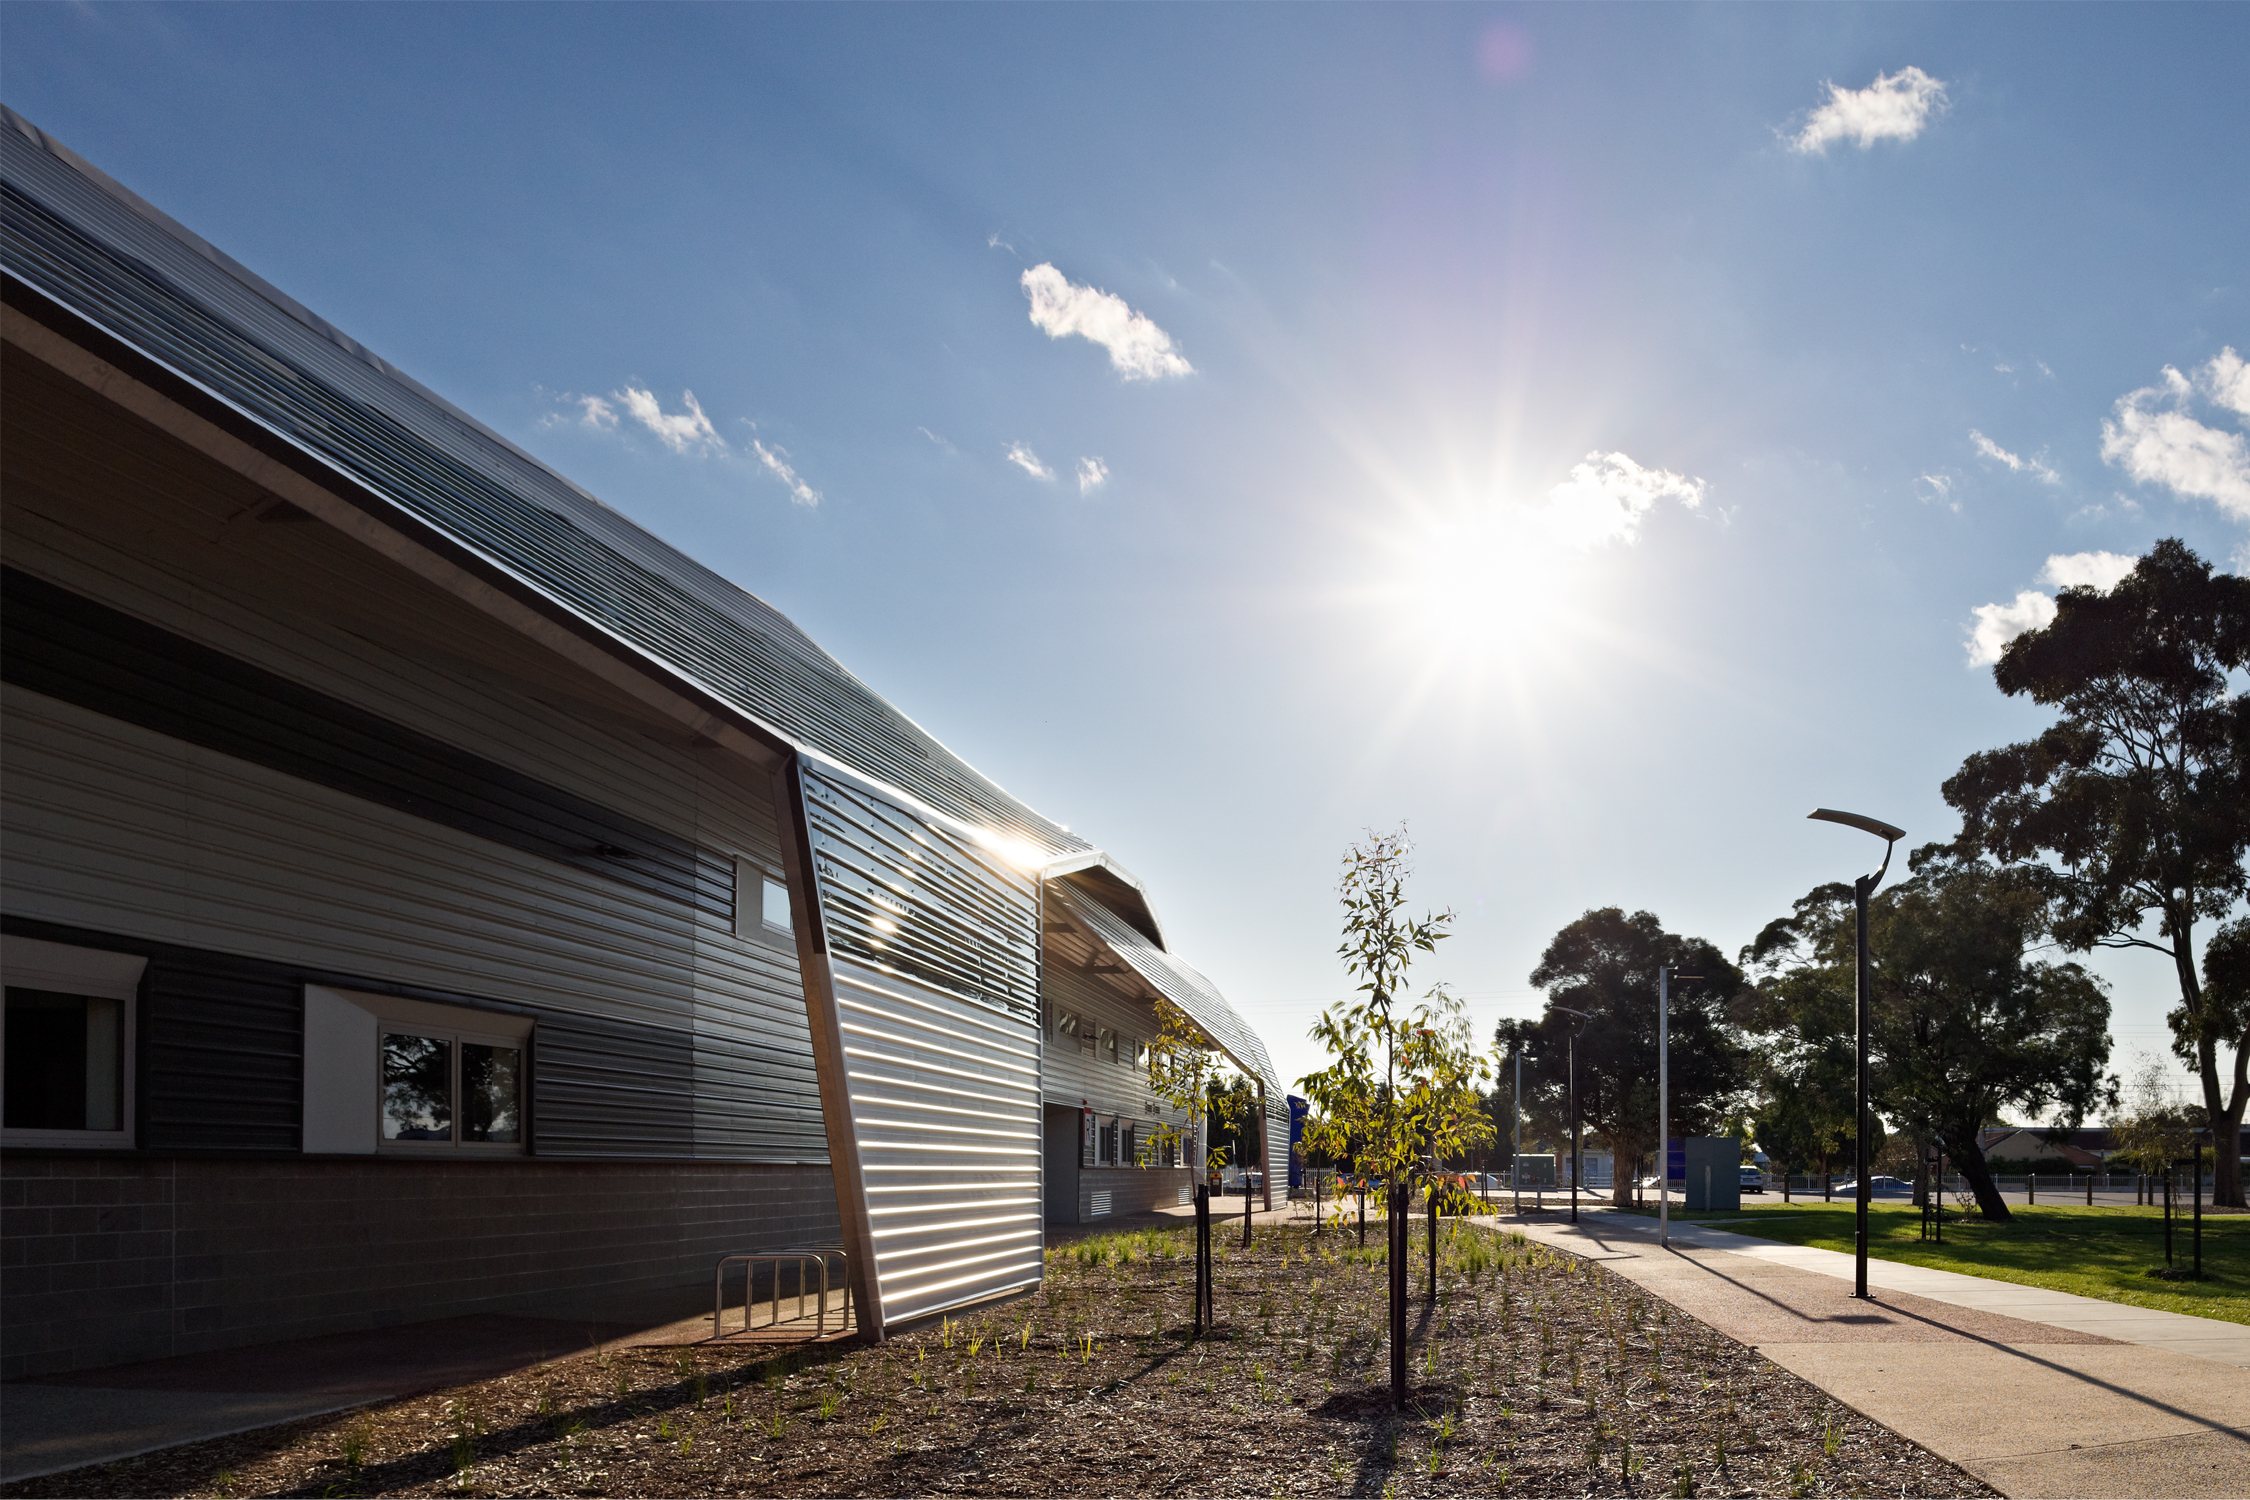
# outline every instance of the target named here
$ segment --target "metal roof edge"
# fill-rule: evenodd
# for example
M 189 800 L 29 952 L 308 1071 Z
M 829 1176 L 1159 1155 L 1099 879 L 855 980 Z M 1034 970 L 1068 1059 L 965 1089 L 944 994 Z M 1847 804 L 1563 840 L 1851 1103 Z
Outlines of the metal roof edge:
M 1120 916 L 1151 937 L 1160 950 L 1170 951 L 1162 924 L 1145 884 L 1105 850 L 1098 847 L 1053 861 L 1038 872 L 1043 880 L 1059 879 L 1067 876 L 1099 871 L 1127 890 L 1138 902 L 1143 920 L 1137 922 L 1132 915 L 1120 912 Z
M 1210 1042 L 1237 1070 L 1258 1081 L 1270 1099 L 1281 1098 L 1285 1092 L 1260 1036 L 1240 1016 L 1207 977 L 1168 951 L 1132 940 L 1140 936 L 1126 919 L 1089 891 L 1058 882 L 1054 885 L 1060 900 L 1099 943 L 1189 1017 Z M 1104 917 L 1123 928 L 1124 932 L 1105 931 Z

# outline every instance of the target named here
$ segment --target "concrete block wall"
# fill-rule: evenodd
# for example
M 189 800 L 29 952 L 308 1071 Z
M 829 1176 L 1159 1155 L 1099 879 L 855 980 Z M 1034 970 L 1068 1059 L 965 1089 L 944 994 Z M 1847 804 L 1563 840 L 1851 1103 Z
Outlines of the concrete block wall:
M 174 1160 L 67 1153 L 11 1153 L 0 1167 L 0 1380 L 469 1313 L 516 1312 L 589 1318 L 630 1318 L 660 1292 L 692 1311 L 720 1253 L 785 1245 L 836 1244 L 839 1232 L 829 1168 L 685 1162 L 551 1163 L 536 1161 Z

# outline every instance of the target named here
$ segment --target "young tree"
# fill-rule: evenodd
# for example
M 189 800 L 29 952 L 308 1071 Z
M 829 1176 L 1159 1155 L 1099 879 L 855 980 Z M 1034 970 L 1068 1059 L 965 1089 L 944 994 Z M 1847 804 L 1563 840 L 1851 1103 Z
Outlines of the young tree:
M 1236 1077 L 1230 1081 L 1219 1054 L 1209 1046 L 1200 1028 L 1170 1000 L 1159 995 L 1154 1002 L 1159 1032 L 1150 1045 L 1146 1066 L 1150 1092 L 1168 1108 L 1157 1126 L 1142 1139 L 1138 1149 L 1139 1165 L 1151 1165 L 1176 1148 L 1181 1163 L 1204 1174 L 1224 1166 L 1227 1151 L 1217 1143 L 1223 1135 L 1240 1132 L 1240 1118 L 1250 1099 L 1247 1082 Z M 1206 1116 L 1206 1160 L 1200 1163 L 1191 1160 L 1191 1134 L 1187 1126 L 1199 1112 Z
M 1412 961 L 1448 936 L 1452 912 L 1431 913 L 1418 920 L 1406 916 L 1405 884 L 1410 872 L 1409 847 L 1404 826 L 1392 833 L 1373 834 L 1348 849 L 1339 886 L 1345 926 L 1338 951 L 1361 999 L 1325 1010 L 1310 1032 L 1333 1059 L 1330 1066 L 1299 1081 L 1305 1096 L 1353 1151 L 1361 1170 L 1380 1173 L 1388 1191 L 1391 1383 L 1394 1403 L 1403 1408 L 1407 1397 L 1405 1244 L 1406 1182 L 1445 1109 L 1434 1081 L 1441 1077 L 1439 1029 L 1444 1019 L 1427 1005 L 1409 1013 L 1402 999 Z
M 2052 1110 L 2074 1124 L 2106 1098 L 2108 1003 L 2100 982 L 2076 964 L 2033 961 L 2026 954 L 2047 935 L 2044 883 L 2035 873 L 1955 857 L 1943 845 L 1916 850 L 1909 879 L 1874 898 L 1869 912 L 1871 1084 L 1875 1109 L 1909 1132 L 1940 1138 L 1989 1219 L 2010 1217 L 1977 1144 L 1977 1132 L 2008 1109 L 2036 1116 Z M 1854 1027 L 1855 917 L 1851 888 L 1832 883 L 1798 900 L 1792 916 L 1770 923 L 1743 955 L 1762 983 L 1745 1017 L 1779 1048 L 1847 1055 Z M 1848 1112 L 1849 1078 L 1837 1081 Z
M 2174 1075 L 2158 1058 L 2147 1057 L 2127 1083 L 2114 1131 L 2119 1147 L 2118 1154 L 2146 1174 L 2158 1174 L 2194 1151 L 2194 1111 L 2176 1100 L 2167 1084 Z
M 2170 961 L 2181 1003 L 2169 1016 L 2176 1053 L 2200 1074 L 2204 1119 L 2218 1141 L 2237 1141 L 2250 1090 L 2250 1016 L 2197 961 L 2196 928 L 2223 919 L 2250 888 L 2250 699 L 2238 676 L 2250 662 L 2250 579 L 2219 574 L 2180 541 L 2166 538 L 2109 592 L 2077 587 L 2060 592 L 2054 621 L 2009 643 L 1994 670 L 2001 691 L 2059 710 L 2059 720 L 2037 739 L 1970 756 L 1942 790 L 1962 816 L 1961 847 L 2042 871 L 2055 898 L 2054 936 L 2068 950 L 2121 947 L 2147 949 Z M 2238 1150 L 2219 1151 L 2213 1201 L 2239 1207 L 2245 1202 Z
M 1708 1134 L 1742 1102 L 1751 1080 L 1750 1060 L 1728 1015 L 1728 1003 L 1743 987 L 1742 973 L 1706 941 L 1664 932 L 1655 914 L 1612 907 L 1589 911 L 1556 933 L 1529 981 L 1546 992 L 1550 1008 L 1531 1033 L 1524 1092 L 1557 1140 L 1567 1140 L 1569 1128 L 1567 1057 L 1570 1034 L 1577 1029 L 1577 1089 L 1580 1120 L 1609 1140 L 1617 1161 L 1612 1197 L 1619 1207 L 1632 1203 L 1632 1178 L 1626 1167 L 1662 1145 L 1658 1117 L 1659 968 L 1702 977 L 1674 982 L 1670 994 L 1670 1126 L 1676 1135 Z M 1556 1007 L 1587 1013 L 1584 1022 Z

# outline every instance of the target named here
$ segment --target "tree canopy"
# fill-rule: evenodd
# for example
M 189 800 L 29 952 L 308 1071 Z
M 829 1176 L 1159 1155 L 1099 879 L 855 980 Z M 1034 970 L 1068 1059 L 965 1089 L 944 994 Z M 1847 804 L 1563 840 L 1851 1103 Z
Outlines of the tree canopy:
M 2245 1048 L 2246 1007 L 2197 963 L 2196 927 L 2222 921 L 2250 889 L 2250 700 L 2230 678 L 2250 664 L 2250 579 L 2218 574 L 2182 542 L 2166 538 L 2110 591 L 2074 587 L 2060 592 L 2054 621 L 2009 643 L 1994 670 L 2001 691 L 2058 710 L 2057 722 L 2035 739 L 1970 756 L 1942 790 L 1963 818 L 1959 848 L 2035 871 L 2051 897 L 2054 939 L 2074 952 L 2102 946 L 2150 949 L 2170 961 L 2181 1002 L 2169 1018 L 2177 1054 L 2201 1076 L 2206 1120 L 2221 1139 L 2233 1139 L 2250 1098 L 2250 1049 Z M 2222 1151 L 2215 1181 L 2215 1200 L 2240 1206 L 2244 1192 L 2237 1152 Z M 2232 1049 L 2231 1066 L 2221 1069 L 2220 1049 Z
M 1941 1138 L 1990 1218 L 2008 1218 L 1976 1143 L 1978 1130 L 2011 1110 L 2053 1116 L 2074 1125 L 2107 1098 L 2108 1000 L 2100 982 L 2076 963 L 2031 959 L 2028 951 L 2048 935 L 2046 883 L 2034 872 L 1959 857 L 1940 844 L 1914 852 L 1911 878 L 1873 897 L 1869 907 L 1871 1088 L 1875 1110 L 1915 1136 Z M 1853 889 L 1831 883 L 1796 901 L 1792 915 L 1769 924 L 1742 956 L 1761 983 L 1743 1018 L 1764 1034 L 1778 1059 L 1803 1058 L 1804 1072 L 1830 1072 L 1844 1059 L 1842 1108 L 1848 1133 L 1856 962 Z
M 1660 1145 L 1658 1118 L 1658 969 L 1665 966 L 1702 978 L 1673 982 L 1670 1009 L 1670 1124 L 1674 1135 L 1714 1134 L 1742 1104 L 1754 1075 L 1727 1008 L 1744 986 L 1743 974 L 1709 942 L 1666 932 L 1655 914 L 1610 907 L 1588 911 L 1555 934 L 1529 979 L 1546 992 L 1549 1008 L 1529 1036 L 1524 1094 L 1541 1118 L 1567 1130 L 1567 1053 L 1571 1032 L 1578 1030 L 1578 1095 L 1581 1120 L 1605 1137 L 1616 1156 L 1614 1196 L 1621 1205 L 1631 1200 L 1630 1166 Z M 1585 1022 L 1555 1006 L 1587 1013 Z

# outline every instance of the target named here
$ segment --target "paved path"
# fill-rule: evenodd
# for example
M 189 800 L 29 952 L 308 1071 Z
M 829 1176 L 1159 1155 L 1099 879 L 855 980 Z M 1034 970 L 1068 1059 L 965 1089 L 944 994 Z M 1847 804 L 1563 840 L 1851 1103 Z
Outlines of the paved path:
M 2011 1496 L 2241 1497 L 2250 1489 L 2250 1330 L 2213 1320 L 2150 1311 L 1982 1278 L 1870 1260 L 1870 1300 L 1852 1299 L 1850 1255 L 1785 1245 L 1702 1226 L 1674 1225 L 1670 1249 L 1658 1247 L 1652 1219 L 1590 1210 L 1575 1227 L 1555 1216 L 1497 1223 L 1608 1266 Z

